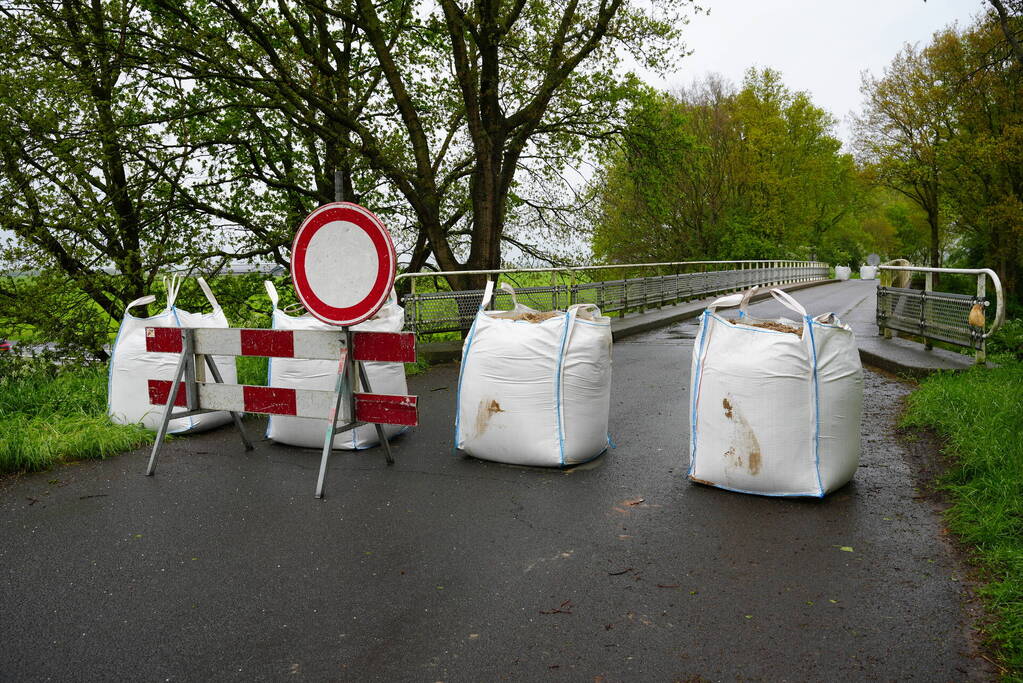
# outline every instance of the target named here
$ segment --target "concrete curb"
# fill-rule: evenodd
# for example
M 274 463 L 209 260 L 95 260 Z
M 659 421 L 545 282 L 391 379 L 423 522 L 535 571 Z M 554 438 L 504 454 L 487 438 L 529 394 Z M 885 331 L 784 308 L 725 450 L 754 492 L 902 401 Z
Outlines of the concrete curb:
M 914 379 L 922 379 L 936 372 L 963 372 L 975 366 L 972 357 L 937 348 L 926 350 L 921 344 L 896 338 L 890 339 L 865 339 L 861 337 L 857 341 L 861 361 L 865 364 L 897 375 Z

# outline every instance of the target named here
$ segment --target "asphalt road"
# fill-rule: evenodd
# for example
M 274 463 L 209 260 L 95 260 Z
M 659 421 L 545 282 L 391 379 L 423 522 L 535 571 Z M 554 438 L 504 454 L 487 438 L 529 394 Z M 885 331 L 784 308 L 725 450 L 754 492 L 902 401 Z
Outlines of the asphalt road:
M 147 453 L 138 452 L 0 482 L 0 680 L 266 680 L 419 681 L 986 680 L 993 677 L 970 638 L 972 609 L 961 563 L 944 535 L 934 504 L 917 491 L 916 455 L 892 436 L 894 408 L 908 387 L 868 371 L 862 466 L 851 484 L 822 500 L 766 499 L 697 486 L 685 481 L 689 361 L 695 324 L 689 322 L 615 344 L 611 431 L 618 447 L 588 465 L 566 471 L 519 468 L 479 461 L 452 453 L 452 432 L 457 366 L 439 366 L 411 382 L 420 397 L 421 426 L 394 442 L 397 464 L 388 468 L 378 449 L 333 457 L 324 501 L 313 499 L 318 453 L 261 442 L 247 455 L 231 428 L 177 440 L 166 446 L 155 478 L 143 477 Z M 799 297 L 819 312 L 811 290 Z M 770 315 L 774 304 L 757 304 L 759 314 Z

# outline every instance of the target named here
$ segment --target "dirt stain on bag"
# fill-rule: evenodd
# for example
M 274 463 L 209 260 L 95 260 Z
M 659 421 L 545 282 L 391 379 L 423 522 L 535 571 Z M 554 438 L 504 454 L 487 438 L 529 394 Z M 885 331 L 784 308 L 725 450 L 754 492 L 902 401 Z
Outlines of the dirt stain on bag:
M 476 432 L 477 436 L 482 435 L 486 430 L 493 415 L 500 412 L 505 412 L 497 401 L 493 399 L 483 399 L 480 404 L 476 420 Z
M 724 457 L 732 462 L 734 467 L 741 468 L 745 467 L 751 475 L 757 475 L 761 471 L 762 463 L 762 457 L 760 444 L 749 423 L 737 410 L 727 397 L 722 400 L 722 404 L 726 418 L 735 422 L 734 444 L 724 453 Z

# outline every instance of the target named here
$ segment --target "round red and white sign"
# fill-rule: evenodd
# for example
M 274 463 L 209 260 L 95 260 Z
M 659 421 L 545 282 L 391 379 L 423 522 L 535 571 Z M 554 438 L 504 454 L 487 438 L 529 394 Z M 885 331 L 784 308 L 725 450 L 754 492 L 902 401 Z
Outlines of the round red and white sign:
M 381 308 L 390 294 L 396 270 L 396 255 L 390 235 L 378 217 L 368 210 L 354 203 L 338 202 L 324 205 L 313 211 L 300 225 L 292 246 L 291 275 L 297 296 L 307 310 L 317 318 L 332 325 L 345 326 L 354 325 L 371 317 Z

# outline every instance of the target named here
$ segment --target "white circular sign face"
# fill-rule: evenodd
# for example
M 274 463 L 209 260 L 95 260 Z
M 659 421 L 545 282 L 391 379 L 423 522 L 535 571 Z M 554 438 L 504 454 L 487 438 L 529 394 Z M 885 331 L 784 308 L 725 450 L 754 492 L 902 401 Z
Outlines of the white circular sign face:
M 307 310 L 320 320 L 338 326 L 354 325 L 367 319 L 377 312 L 390 295 L 396 268 L 396 256 L 389 233 L 374 213 L 356 204 L 341 202 L 321 206 L 306 218 L 297 231 L 292 250 L 291 272 L 296 293 Z
M 374 249 L 372 239 L 357 225 L 348 221 L 332 221 L 322 226 L 309 240 L 306 262 L 306 271 L 310 287 L 326 305 L 338 308 L 348 308 L 357 304 L 370 294 L 379 265 L 379 259 Z M 344 255 L 358 255 L 358 259 L 344 258 Z

